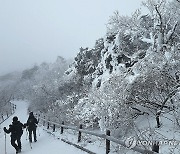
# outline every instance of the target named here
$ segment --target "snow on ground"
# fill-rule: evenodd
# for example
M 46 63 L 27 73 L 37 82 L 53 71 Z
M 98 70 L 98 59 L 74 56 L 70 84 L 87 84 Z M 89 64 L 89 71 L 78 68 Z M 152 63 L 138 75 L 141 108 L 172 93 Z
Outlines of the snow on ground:
M 74 147 L 63 142 L 59 139 L 54 138 L 53 136 L 44 131 L 42 127 L 39 127 L 37 130 L 37 140 L 39 140 L 35 143 L 34 141 L 31 145 L 32 145 L 32 150 L 31 148 L 28 139 L 26 130 L 24 128 L 24 132 L 21 139 L 22 145 L 22 154 L 61 154 L 83 154 L 87 153 L 83 151 Z M 3 129 L 3 127 L 5 127 L 9 128 L 9 124 L 13 123 L 12 122 L 12 118 L 17 115 L 19 119 L 22 123 L 26 123 L 28 117 L 27 110 L 28 106 L 28 102 L 22 101 L 15 101 L 11 103 L 13 103 L 17 105 L 17 108 L 15 114 L 13 115 L 3 123 L 0 126 L 0 154 L 4 154 L 5 152 L 5 135 Z M 7 154 L 15 154 L 15 149 L 11 146 L 10 141 L 10 135 L 8 134 L 6 134 L 6 148 Z
M 95 153 L 100 154 L 105 154 L 105 140 L 91 135 L 84 135 L 82 132 L 82 141 L 79 143 L 77 143 L 77 132 L 71 130 L 65 129 L 63 134 L 60 134 L 60 130 L 58 129 L 54 132 L 52 132 L 52 128 L 49 130 L 39 124 L 37 131 L 37 142 L 32 142 L 32 150 L 29 143 L 26 128 L 24 131 L 22 138 L 22 154 L 41 154 L 39 153 L 46 154 L 85 154 L 87 153 L 73 146 L 63 142 L 61 139 L 64 139 L 73 143 L 81 146 Z M 149 137 L 150 140 L 159 139 L 163 141 L 170 141 L 174 140 L 178 141 L 178 145 L 173 146 L 171 145 L 164 144 L 160 146 L 160 153 L 167 154 L 171 153 L 174 154 L 178 154 L 180 151 L 180 134 L 179 127 L 175 126 L 176 121 L 175 123 L 172 113 L 161 114 L 161 120 L 163 124 L 160 128 L 155 128 L 156 124 L 155 117 L 147 116 L 148 115 L 137 118 L 136 125 L 139 126 L 139 132 L 140 130 L 143 136 L 144 132 L 146 137 L 151 134 Z M 28 102 L 22 101 L 13 101 L 12 103 L 16 104 L 17 106 L 16 112 L 4 122 L 5 123 L 0 124 L 0 154 L 5 154 L 5 135 L 3 130 L 3 126 L 9 128 L 9 124 L 11 124 L 13 116 L 17 116 L 22 123 L 26 123 L 28 116 L 27 110 L 28 106 Z M 111 150 L 110 154 L 121 154 L 122 152 L 127 154 L 136 154 L 133 150 L 128 149 L 115 151 L 120 148 L 116 143 L 111 142 Z M 11 146 L 10 141 L 10 135 L 6 133 L 6 148 L 7 154 L 15 154 L 15 149 Z M 135 133 L 130 135 L 135 136 Z
M 136 122 L 136 126 L 138 126 L 138 131 L 141 132 L 141 137 L 144 137 L 143 141 L 159 141 L 160 143 L 160 150 L 159 150 L 161 154 L 179 154 L 180 152 L 180 127 L 178 126 L 173 114 L 173 111 L 165 113 L 162 113 L 160 117 L 160 121 L 162 124 L 160 128 L 157 128 L 156 123 L 155 116 L 150 114 L 149 116 L 140 116 Z M 143 142 L 146 143 L 148 142 Z M 149 145 L 148 143 L 147 146 Z

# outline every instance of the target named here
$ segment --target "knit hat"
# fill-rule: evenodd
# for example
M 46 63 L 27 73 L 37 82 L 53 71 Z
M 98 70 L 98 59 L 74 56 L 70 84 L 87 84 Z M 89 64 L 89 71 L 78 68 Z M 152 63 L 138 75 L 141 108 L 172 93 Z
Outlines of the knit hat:
M 33 116 L 33 112 L 30 112 L 29 115 Z
M 14 117 L 13 118 L 13 122 L 18 121 L 18 117 L 16 116 Z

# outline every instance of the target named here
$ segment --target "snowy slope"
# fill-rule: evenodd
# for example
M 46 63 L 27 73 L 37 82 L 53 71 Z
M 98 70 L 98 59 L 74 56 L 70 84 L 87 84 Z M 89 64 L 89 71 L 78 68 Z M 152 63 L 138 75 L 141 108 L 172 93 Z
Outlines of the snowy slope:
M 53 136 L 44 131 L 43 128 L 38 128 L 37 131 L 37 140 L 38 140 L 35 144 L 33 141 L 31 150 L 30 145 L 27 139 L 27 133 L 25 129 L 22 138 L 22 154 L 46 154 L 71 154 L 75 153 L 78 154 L 82 154 L 86 153 L 72 146 L 65 143 L 60 140 L 53 138 Z M 5 136 L 3 131 L 3 127 L 7 127 L 7 129 L 12 122 L 13 115 L 14 116 L 18 116 L 20 121 L 24 124 L 27 120 L 28 116 L 27 111 L 28 103 L 24 101 L 14 101 L 13 103 L 17 105 L 17 109 L 14 115 L 13 114 L 10 118 L 0 125 L 0 154 L 5 154 Z M 15 150 L 14 149 L 10 144 L 10 136 L 8 133 L 6 136 L 6 148 L 7 154 L 15 154 Z

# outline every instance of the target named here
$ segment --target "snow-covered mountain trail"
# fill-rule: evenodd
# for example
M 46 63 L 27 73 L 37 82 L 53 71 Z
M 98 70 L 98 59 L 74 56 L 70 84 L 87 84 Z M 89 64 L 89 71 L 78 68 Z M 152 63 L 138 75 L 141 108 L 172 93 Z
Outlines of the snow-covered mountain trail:
M 22 145 L 22 154 L 41 154 L 39 153 L 46 154 L 75 154 L 73 153 L 80 154 L 85 154 L 86 152 L 80 150 L 72 146 L 65 143 L 60 140 L 56 139 L 51 135 L 44 131 L 43 128 L 39 127 L 37 130 L 37 140 L 39 140 L 35 143 L 34 141 L 31 145 L 32 146 L 32 150 L 29 143 L 27 133 L 25 128 L 21 139 Z M 3 123 L 0 126 L 0 154 L 5 154 L 5 136 L 3 129 L 3 127 L 5 127 L 9 128 L 9 124 L 13 123 L 12 122 L 12 118 L 17 115 L 19 119 L 22 123 L 26 123 L 28 117 L 27 110 L 28 106 L 28 102 L 22 101 L 13 101 L 12 103 L 16 104 L 17 106 L 16 112 Z M 15 149 L 11 146 L 10 141 L 10 134 L 6 134 L 6 149 L 7 153 L 6 154 L 15 154 Z

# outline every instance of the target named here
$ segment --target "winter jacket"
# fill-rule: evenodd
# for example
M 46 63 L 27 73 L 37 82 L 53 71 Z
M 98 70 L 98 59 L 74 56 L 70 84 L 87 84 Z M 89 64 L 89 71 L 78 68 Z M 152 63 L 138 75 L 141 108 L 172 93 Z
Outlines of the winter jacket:
M 4 127 L 4 131 L 9 134 L 10 133 L 11 133 L 11 137 L 16 137 L 14 138 L 19 137 L 21 137 L 23 133 L 23 129 L 25 126 L 19 121 L 14 121 L 13 120 L 12 125 L 9 125 L 9 129 L 6 129 L 6 127 Z
M 30 115 L 27 121 L 26 125 L 28 128 L 29 129 L 33 129 L 37 127 L 38 122 L 36 118 L 35 119 L 34 115 Z

